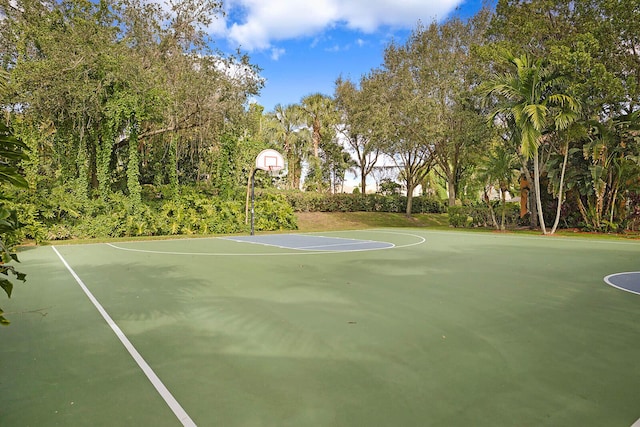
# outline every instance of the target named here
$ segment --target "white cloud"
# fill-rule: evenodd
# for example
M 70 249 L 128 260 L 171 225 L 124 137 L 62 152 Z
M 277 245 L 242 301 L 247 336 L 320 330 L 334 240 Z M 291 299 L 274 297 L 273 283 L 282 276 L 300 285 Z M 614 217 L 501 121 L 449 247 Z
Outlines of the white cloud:
M 216 28 L 211 29 L 214 33 L 220 35 L 224 34 L 232 41 L 247 50 L 259 50 L 271 48 L 273 42 L 305 36 L 313 36 L 326 29 L 341 25 L 351 29 L 369 33 L 385 26 L 409 28 L 414 27 L 418 20 L 428 23 L 435 19 L 442 19 L 464 0 L 315 0 L 310 2 L 298 0 L 229 0 L 226 4 L 229 17 L 243 15 L 237 22 L 227 23 L 225 32 L 220 26 L 221 22 L 216 22 Z
M 284 53 L 285 55 L 285 49 L 279 48 L 272 48 L 271 51 L 271 59 L 275 61 L 277 61 Z

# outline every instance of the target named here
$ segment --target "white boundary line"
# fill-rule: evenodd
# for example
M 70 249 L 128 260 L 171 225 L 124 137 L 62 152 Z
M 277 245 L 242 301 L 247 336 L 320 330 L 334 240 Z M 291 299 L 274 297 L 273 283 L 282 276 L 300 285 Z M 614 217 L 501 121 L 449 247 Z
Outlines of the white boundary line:
M 510 233 L 484 232 L 486 231 L 476 232 L 471 232 L 460 230 L 443 231 L 441 230 L 432 230 L 427 229 L 423 230 L 425 234 L 439 234 L 477 236 L 500 238 L 527 239 L 553 242 L 568 242 L 585 243 L 608 244 L 633 245 L 640 248 L 640 240 L 636 239 L 625 239 L 621 237 L 616 240 L 612 239 L 611 240 L 607 239 L 568 237 L 565 235 L 545 235 L 537 234 L 525 235 Z
M 640 427 L 640 419 L 639 419 L 630 427 Z
M 58 251 L 55 246 L 51 247 L 74 278 L 84 292 L 122 343 L 129 353 L 176 416 L 183 426 L 187 427 L 196 426 L 194 422 L 189 416 L 142 357 L 125 335 L 102 306 L 85 285 L 79 277 Z
M 303 251 L 317 251 L 325 253 L 328 252 L 348 252 L 363 251 L 387 249 L 395 248 L 396 244 L 371 240 L 352 239 L 337 237 L 322 236 L 310 235 L 313 237 L 320 239 L 332 239 L 342 241 L 349 241 L 346 243 L 337 243 L 321 245 L 303 246 L 296 247 L 280 245 L 272 243 L 260 241 L 253 241 L 236 238 L 222 238 L 220 239 L 241 243 L 246 243 L 265 246 L 268 247 L 275 247 L 283 249 L 293 249 Z M 358 249 L 334 250 L 322 248 L 330 248 L 342 246 L 355 246 L 369 244 L 373 243 L 378 244 L 385 244 L 386 246 Z M 289 236 L 297 236 L 295 233 Z
M 358 242 L 355 241 L 348 243 L 332 244 L 322 245 L 304 246 L 295 248 L 301 250 L 313 250 L 330 247 L 349 246 L 356 246 L 374 243 L 373 241 L 362 241 Z M 390 249 L 396 246 L 392 243 L 386 242 L 374 242 L 377 243 L 383 243 L 388 246 L 374 248 L 370 248 L 371 250 L 380 249 Z M 340 251 L 343 252 L 348 252 L 351 250 Z
M 610 278 L 613 277 L 621 275 L 630 274 L 636 274 L 640 275 L 640 272 L 619 272 L 621 273 L 617 273 L 609 275 L 604 278 L 605 283 L 613 287 L 623 291 L 638 295 L 640 295 L 640 292 L 635 291 L 616 285 L 610 281 Z M 640 419 L 632 426 L 633 427 L 640 427 Z
M 415 234 L 394 232 L 374 230 L 353 230 L 356 231 L 363 231 L 403 235 L 417 238 L 418 242 L 402 245 L 378 248 L 346 250 L 334 250 L 330 251 L 314 250 L 301 250 L 297 252 L 261 253 L 226 253 L 204 252 L 188 252 L 162 251 L 138 249 L 122 247 L 111 243 L 106 243 L 106 245 L 115 249 L 120 250 L 133 252 L 157 254 L 174 255 L 205 256 L 282 256 L 305 255 L 312 255 L 335 254 L 374 251 L 403 248 L 420 245 L 426 242 L 426 238 Z M 279 247 L 276 245 L 268 245 L 257 242 L 249 242 L 242 240 L 235 240 L 231 238 L 218 238 L 220 239 L 234 242 L 254 244 L 275 247 Z M 317 237 L 327 237 L 318 235 Z M 380 242 L 384 244 L 389 242 Z M 292 248 L 283 248 L 287 250 Z M 173 241 L 179 241 L 181 240 L 171 240 Z

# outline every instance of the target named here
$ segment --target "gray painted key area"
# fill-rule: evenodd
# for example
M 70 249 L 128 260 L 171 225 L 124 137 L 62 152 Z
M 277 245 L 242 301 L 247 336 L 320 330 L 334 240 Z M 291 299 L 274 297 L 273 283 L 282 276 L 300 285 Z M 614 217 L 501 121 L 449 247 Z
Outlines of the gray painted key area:
M 392 248 L 396 245 L 388 242 L 342 238 L 311 235 L 283 234 L 275 235 L 243 236 L 225 237 L 224 239 L 240 242 L 258 244 L 288 249 L 307 251 L 332 251 L 341 252 L 370 250 L 385 249 Z

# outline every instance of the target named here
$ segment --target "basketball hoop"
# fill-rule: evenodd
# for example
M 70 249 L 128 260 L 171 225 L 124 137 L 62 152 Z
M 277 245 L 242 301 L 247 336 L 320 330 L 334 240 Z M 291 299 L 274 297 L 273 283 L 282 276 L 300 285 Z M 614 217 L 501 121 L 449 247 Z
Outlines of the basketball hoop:
M 283 156 L 278 151 L 271 149 L 266 149 L 261 151 L 256 158 L 255 164 L 255 168 L 251 174 L 250 179 L 251 207 L 251 235 L 254 235 L 254 201 L 255 197 L 254 192 L 255 182 L 255 173 L 259 170 L 267 171 L 272 178 L 279 178 L 287 174 L 286 164 Z M 249 199 L 249 193 L 246 198 Z M 248 208 L 248 202 L 247 204 L 247 210 Z
M 285 168 L 285 162 L 284 158 L 278 151 L 271 149 L 266 149 L 261 151 L 256 158 L 255 167 L 262 170 L 269 172 L 271 174 L 272 172 L 279 171 Z

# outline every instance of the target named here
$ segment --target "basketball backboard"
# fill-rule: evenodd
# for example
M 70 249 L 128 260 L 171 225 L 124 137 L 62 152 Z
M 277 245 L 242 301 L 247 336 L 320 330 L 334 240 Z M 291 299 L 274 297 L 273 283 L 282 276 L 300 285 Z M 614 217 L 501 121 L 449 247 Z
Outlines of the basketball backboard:
M 271 149 L 265 149 L 258 154 L 255 165 L 257 169 L 273 172 L 282 170 L 285 166 L 285 162 L 283 157 L 278 151 Z

